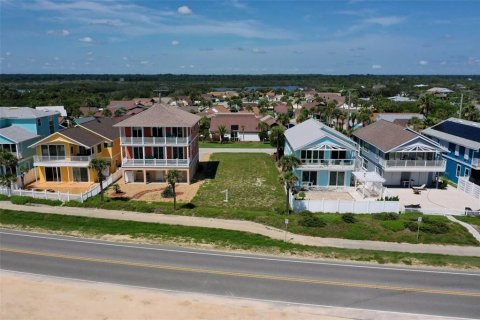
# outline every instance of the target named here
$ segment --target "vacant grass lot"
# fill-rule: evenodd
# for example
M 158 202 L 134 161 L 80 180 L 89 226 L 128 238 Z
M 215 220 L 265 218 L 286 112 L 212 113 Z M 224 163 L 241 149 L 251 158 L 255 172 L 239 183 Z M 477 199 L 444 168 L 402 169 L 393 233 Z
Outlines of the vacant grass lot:
M 432 254 L 421 254 L 368 250 L 360 250 L 309 246 L 299 245 L 272 239 L 259 235 L 243 232 L 209 228 L 189 227 L 174 225 L 90 218 L 5 210 L 0 210 L 0 224 L 5 227 L 12 227 L 67 234 L 95 237 L 107 235 L 119 235 L 154 243 L 159 242 L 172 241 L 190 244 L 209 244 L 219 248 L 250 250 L 265 253 L 284 253 L 289 255 L 324 258 L 383 263 L 393 263 L 411 265 L 422 265 L 470 268 L 480 268 L 480 257 L 467 257 Z
M 199 145 L 200 148 L 263 148 L 274 148 L 268 143 L 259 142 L 255 142 L 251 141 L 253 142 L 229 142 L 220 144 L 219 142 L 200 142 Z
M 210 158 L 209 162 L 218 162 L 218 167 L 214 178 L 206 181 L 200 188 L 196 196 L 192 202 L 197 206 L 212 207 L 232 209 L 264 210 L 271 211 L 275 208 L 283 208 L 285 193 L 279 181 L 279 174 L 272 159 L 269 155 L 261 153 L 213 153 Z M 224 202 L 225 196 L 224 190 L 228 190 L 228 202 Z

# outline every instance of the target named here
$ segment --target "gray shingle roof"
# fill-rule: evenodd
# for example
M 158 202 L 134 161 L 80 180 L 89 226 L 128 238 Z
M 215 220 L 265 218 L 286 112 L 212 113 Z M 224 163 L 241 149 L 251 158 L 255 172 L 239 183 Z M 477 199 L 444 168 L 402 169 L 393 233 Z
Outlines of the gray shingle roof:
M 6 127 L 0 129 L 0 136 L 2 136 L 16 143 L 18 143 L 39 137 L 35 134 L 19 126 L 14 125 L 12 126 Z
M 59 131 L 59 133 L 78 142 L 86 147 L 90 148 L 104 141 L 104 139 L 97 135 L 89 132 L 86 130 L 79 127 L 73 127 L 71 128 L 70 128 Z
M 357 145 L 350 139 L 339 132 L 314 119 L 310 119 L 297 125 L 285 131 L 285 136 L 287 140 L 290 145 L 294 150 L 298 150 L 316 141 L 325 137 L 329 137 L 345 146 L 355 150 Z
M 32 108 L 26 107 L 0 107 L 0 118 L 26 119 L 38 118 L 53 115 L 59 115 L 59 111 L 45 110 L 37 110 Z
M 119 137 L 120 133 L 118 128 L 112 127 L 121 120 L 126 119 L 122 117 L 121 119 L 115 118 L 110 118 L 104 117 L 102 118 L 96 118 L 90 121 L 78 125 L 81 127 L 83 127 L 96 133 L 108 139 L 113 140 Z
M 383 152 L 387 152 L 392 149 L 415 138 L 419 135 L 401 126 L 385 120 L 379 120 L 365 127 L 359 129 L 353 132 L 353 135 L 362 140 L 374 146 Z
M 194 114 L 182 110 L 176 107 L 162 104 L 155 104 L 155 105 L 144 111 L 114 125 L 116 127 L 193 127 L 200 119 L 200 117 Z

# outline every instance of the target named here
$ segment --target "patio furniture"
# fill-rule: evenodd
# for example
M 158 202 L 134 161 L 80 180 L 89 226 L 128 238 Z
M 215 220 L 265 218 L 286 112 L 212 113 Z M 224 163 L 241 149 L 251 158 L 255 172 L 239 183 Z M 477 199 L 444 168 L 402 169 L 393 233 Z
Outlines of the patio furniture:
M 422 184 L 421 186 L 412 186 L 412 188 L 414 191 L 419 190 L 419 191 L 422 190 L 426 190 L 426 184 Z
M 413 189 L 413 193 L 419 195 L 421 194 L 421 189 Z
M 410 209 L 414 209 L 421 208 L 421 205 L 419 204 L 409 204 L 411 205 L 407 205 L 403 206 L 407 209 L 407 208 Z

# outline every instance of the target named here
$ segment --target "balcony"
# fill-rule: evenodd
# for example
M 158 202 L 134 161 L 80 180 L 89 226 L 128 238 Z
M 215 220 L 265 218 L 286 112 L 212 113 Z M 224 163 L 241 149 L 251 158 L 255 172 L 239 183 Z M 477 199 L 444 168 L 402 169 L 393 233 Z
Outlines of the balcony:
M 330 159 L 328 160 L 317 160 L 319 161 L 311 160 L 301 160 L 301 163 L 299 167 L 302 169 L 317 169 L 326 168 L 339 169 L 352 170 L 354 169 L 355 161 L 354 159 Z
M 151 167 L 149 168 L 156 167 L 189 167 L 190 163 L 190 159 L 122 159 L 122 167 L 126 168 L 131 167 Z
M 379 164 L 385 169 L 383 170 L 391 172 L 395 171 L 400 172 L 404 171 L 431 172 L 440 172 L 445 170 L 446 166 L 446 161 L 442 159 L 438 160 L 386 160 L 380 159 Z
M 177 145 L 181 144 L 184 145 L 190 142 L 190 137 L 125 137 L 123 136 L 119 138 L 122 145 Z
M 34 156 L 34 166 L 58 167 L 88 167 L 91 160 L 95 157 L 90 155 L 91 156 Z

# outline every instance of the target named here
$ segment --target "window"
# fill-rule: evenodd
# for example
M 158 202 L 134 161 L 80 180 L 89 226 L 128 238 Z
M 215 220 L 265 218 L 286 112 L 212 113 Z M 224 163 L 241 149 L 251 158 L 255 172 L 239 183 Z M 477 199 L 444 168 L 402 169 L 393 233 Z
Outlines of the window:
M 184 151 L 183 147 L 173 147 L 173 159 L 184 159 Z
M 154 159 L 164 159 L 164 148 L 162 147 L 153 147 L 152 154 Z
M 133 158 L 136 159 L 142 159 L 144 158 L 143 153 L 143 147 L 133 147 Z
M 455 156 L 459 156 L 459 145 L 456 145 L 455 148 L 455 153 L 454 151 Z
M 40 127 L 42 123 L 41 118 L 37 118 L 37 126 Z
M 73 178 L 75 182 L 88 182 L 88 169 L 86 168 L 80 168 L 74 167 L 73 170 Z
M 464 176 L 467 177 L 471 176 L 470 175 L 470 168 L 465 168 Z
M 368 170 L 369 161 L 367 159 L 363 159 L 362 168 L 366 170 Z
M 45 175 L 46 181 L 53 182 L 60 182 L 61 180 L 61 171 L 59 167 L 45 167 Z
M 163 137 L 163 130 L 164 129 L 155 127 L 153 128 L 152 129 L 152 137 Z
M 461 173 L 461 165 L 459 164 L 457 164 L 456 171 L 456 177 L 459 177 Z
M 49 118 L 49 129 L 50 133 L 54 133 L 55 131 L 54 122 L 54 118 L 55 117 L 51 116 Z
M 132 130 L 132 136 L 135 137 L 143 137 L 143 131 L 141 127 L 133 127 Z
M 301 159 L 302 163 L 317 163 L 321 162 L 324 158 L 324 151 L 320 150 L 301 150 Z
M 467 148 L 465 148 L 464 157 L 465 160 L 469 160 L 469 156 L 470 150 Z
M 109 146 L 109 144 L 105 142 L 104 141 L 103 148 L 108 148 Z
M 317 185 L 317 171 L 303 171 L 302 174 L 302 184 L 307 185 L 305 184 L 312 185 Z
M 2 144 L 4 145 L 0 145 L 0 150 L 4 150 L 15 153 L 17 149 L 16 146 L 16 144 Z
M 43 145 L 42 144 L 41 149 L 42 156 L 49 157 L 65 158 L 65 150 L 64 145 Z
M 183 137 L 183 128 L 173 127 L 172 130 L 172 137 Z
M 331 153 L 331 159 L 346 159 L 346 151 L 344 150 L 332 150 Z
M 98 145 L 97 146 L 97 153 L 100 153 L 102 150 L 102 145 L 100 144 Z

